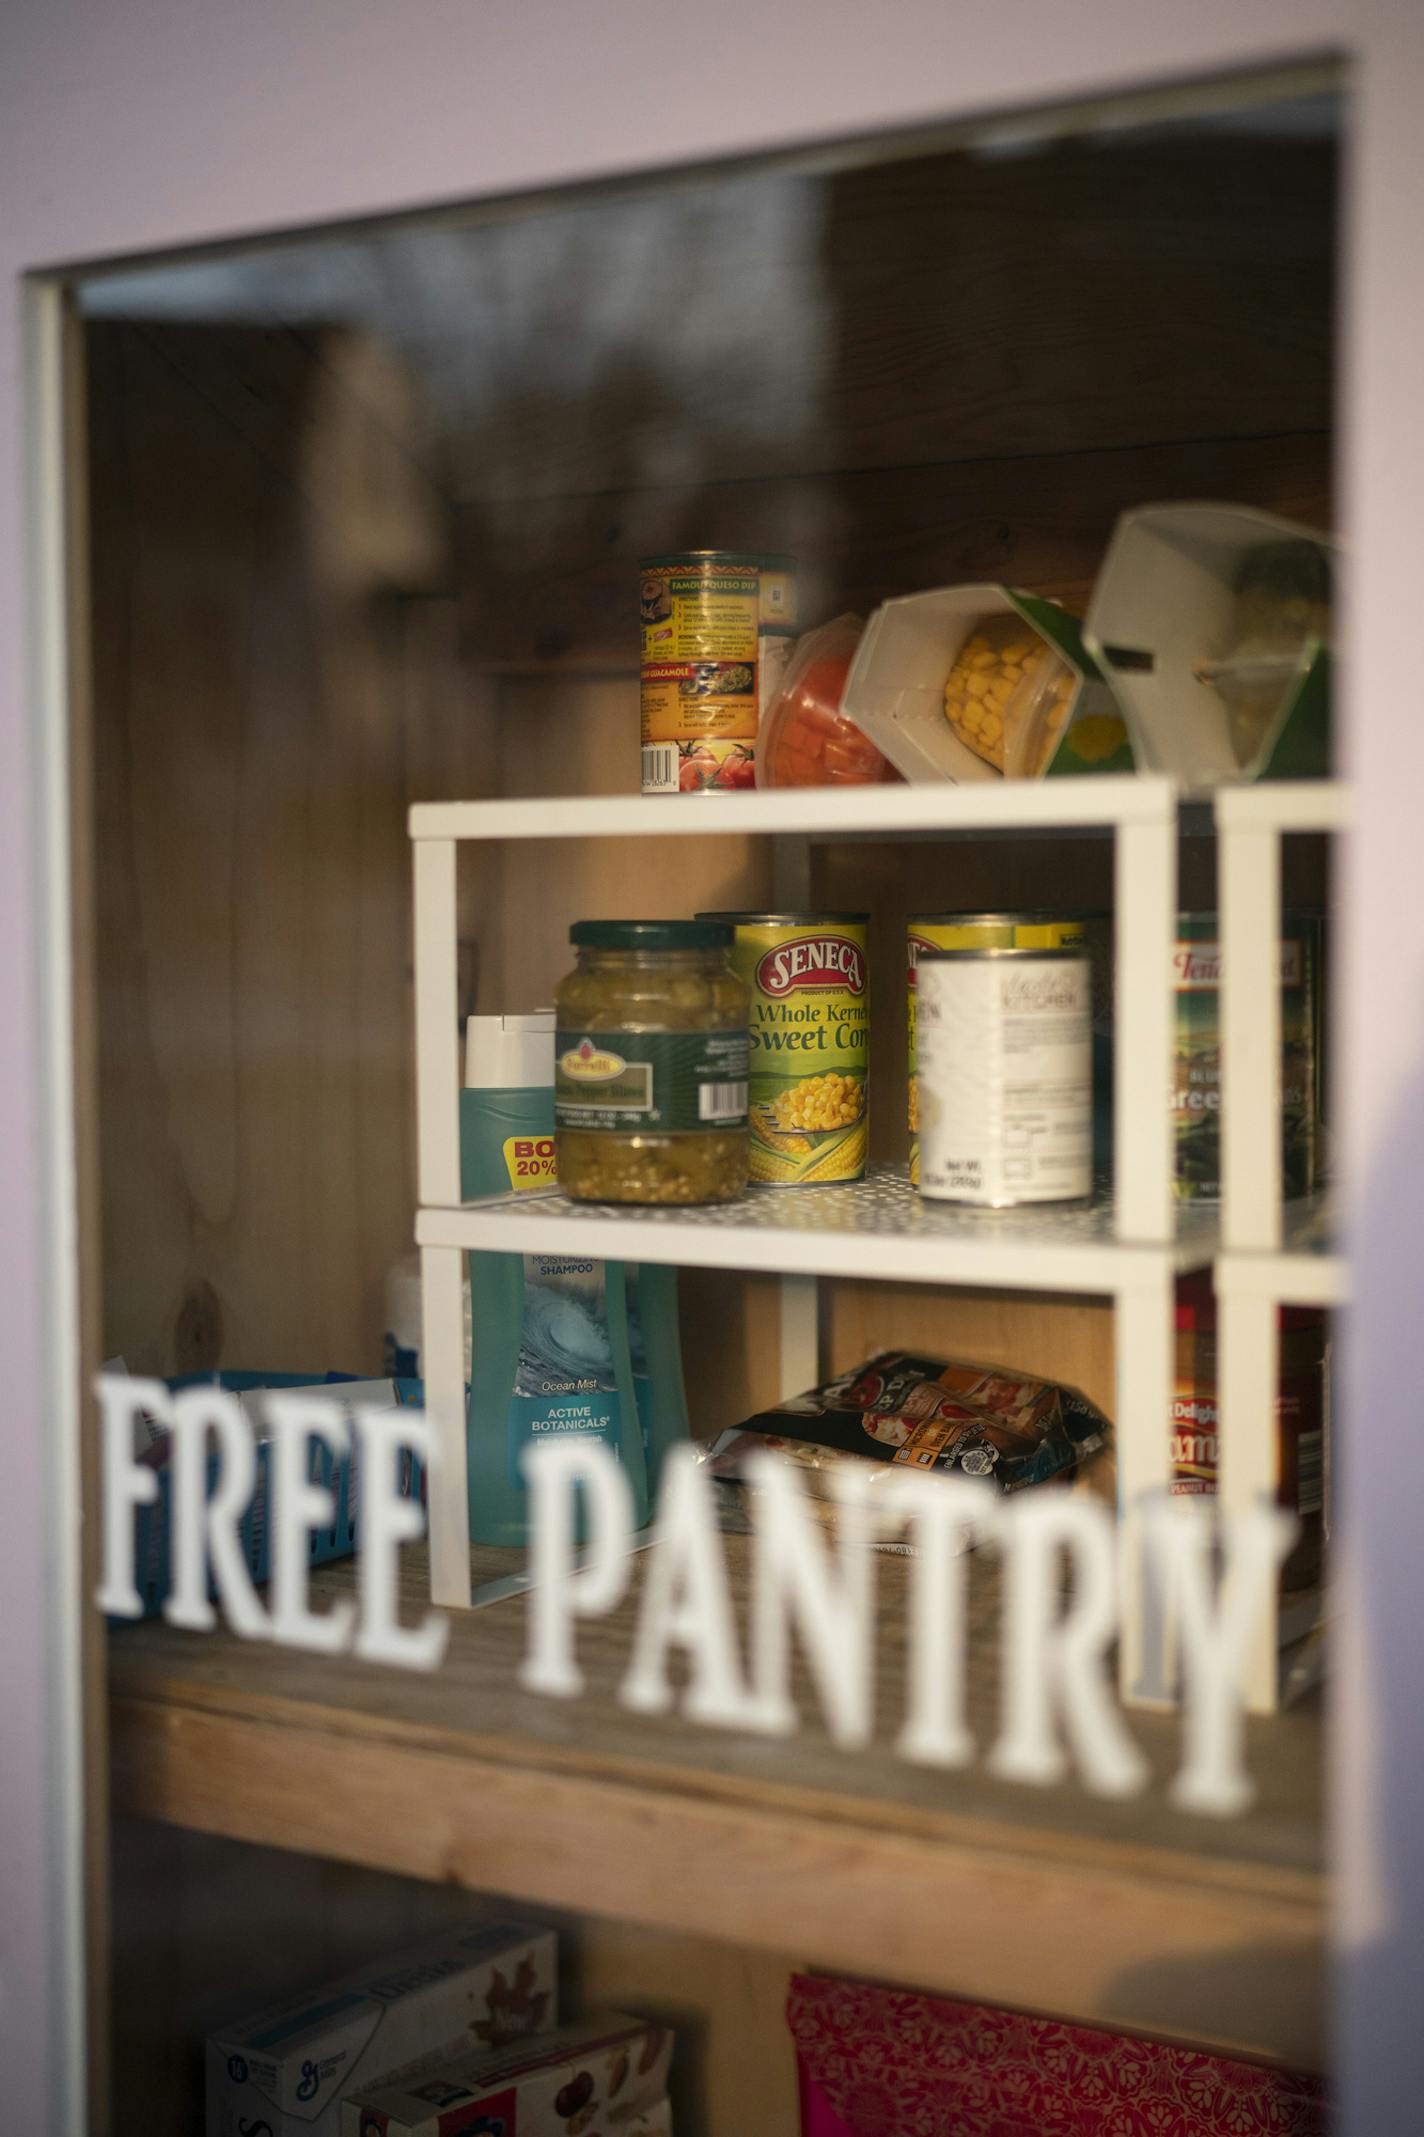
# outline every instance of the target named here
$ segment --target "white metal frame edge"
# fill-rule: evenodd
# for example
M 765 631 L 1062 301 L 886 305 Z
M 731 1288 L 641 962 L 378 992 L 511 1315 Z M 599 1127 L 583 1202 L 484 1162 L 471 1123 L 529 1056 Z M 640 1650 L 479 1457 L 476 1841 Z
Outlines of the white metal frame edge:
M 656 1223 L 609 1210 L 574 1214 L 552 1199 L 535 1196 L 419 1211 L 415 1238 L 420 1246 L 512 1253 L 544 1252 L 692 1267 L 762 1270 L 816 1278 L 848 1274 L 852 1254 L 854 1273 L 878 1280 L 1104 1295 L 1166 1269 L 1173 1271 L 1210 1266 L 1216 1245 L 1215 1233 L 1202 1230 L 1165 1244 L 1057 1239 L 1048 1221 L 1038 1235 L 996 1233 L 994 1212 L 984 1212 L 984 1229 L 862 1233 L 765 1224 L 712 1224 L 660 1214 Z
M 408 815 L 409 834 L 413 842 L 787 833 L 817 840 L 913 832 L 965 832 L 1102 828 L 1175 823 L 1178 794 L 1175 784 L 1164 776 L 1117 776 L 1033 781 L 991 780 L 954 784 L 763 790 L 723 797 L 613 795 L 412 804 Z
M 1349 737 L 1367 833 L 1346 908 L 1349 1122 L 1360 1196 L 1360 1331 L 1349 1376 L 1359 1455 L 1345 1493 L 1358 1574 L 1345 1596 L 1360 1665 L 1343 1674 L 1332 1758 L 1341 1905 L 1334 1923 L 1340 2115 L 1347 2137 L 1402 2127 L 1417 2099 L 1418 2001 L 1407 1992 L 1424 1948 L 1424 1855 L 1411 1809 L 1420 1668 L 1413 1629 L 1419 1592 L 1410 1454 L 1389 1402 L 1414 1357 L 1416 1317 L 1405 1203 L 1381 1206 L 1377 1154 L 1408 1189 L 1421 1177 L 1421 1134 L 1388 1111 L 1398 1080 L 1418 1066 L 1413 1023 L 1374 1028 L 1364 1012 L 1395 986 L 1416 990 L 1423 951 L 1402 917 L 1417 910 L 1422 870 L 1416 811 L 1424 740 L 1413 712 L 1412 636 L 1398 625 L 1417 601 L 1424 440 L 1416 422 L 1418 320 L 1424 283 L 1415 237 L 1424 205 L 1417 113 L 1424 79 L 1424 14 L 1388 0 L 1206 1 L 1192 9 L 999 10 L 970 41 L 950 11 L 907 0 L 878 41 L 849 12 L 741 8 L 676 98 L 653 94 L 675 65 L 649 57 L 638 10 L 606 11 L 590 39 L 586 13 L 558 0 L 538 10 L 308 8 L 258 13 L 168 1 L 90 12 L 81 38 L 43 0 L 15 0 L 0 95 L 0 162 L 9 181 L 1 319 L 12 360 L 17 277 L 42 265 L 134 254 L 747 152 L 976 113 L 1022 136 L 1024 107 L 1296 62 L 1302 52 L 1347 54 L 1356 91 L 1343 232 L 1349 258 L 1343 326 L 1344 485 L 1351 511 Z M 0 733 L 14 739 L 2 845 L 28 862 L 31 768 L 60 709 L 47 682 L 32 689 L 20 649 L 45 635 L 22 568 L 40 505 L 12 448 L 34 421 L 35 377 L 0 359 Z M 0 1946 L 0 2026 L 9 2104 L 57 2137 L 88 2126 L 78 2101 L 79 1988 L 67 1967 L 68 1999 L 25 1994 L 54 1938 L 16 1885 L 35 1822 L 12 1804 L 3 1874 L 14 1905 Z M 52 1502 L 40 1449 L 73 1422 L 49 1401 L 49 1335 L 18 1309 L 10 1322 L 14 1398 L 7 1446 L 17 1572 L 63 1587 L 78 1504 Z M 45 1131 L 26 1077 L 6 1085 L 0 1123 L 17 1174 L 42 1136 L 46 1192 L 64 1194 L 73 1149 Z M 10 1728 L 27 1745 L 50 1729 L 43 1701 L 75 1698 L 16 1636 Z M 62 912 L 46 904 L 63 838 L 29 872 L 14 933 L 63 970 Z M 64 1313 L 68 1242 L 41 1233 L 23 1197 L 12 1206 L 16 1267 L 36 1267 L 55 1320 Z M 779 86 L 812 31 L 817 54 L 792 113 Z M 40 1012 L 16 990 L 12 1020 L 32 1054 Z M 766 41 L 769 64 L 746 75 L 746 36 Z M 312 111 L 326 113 L 326 154 L 311 156 Z M 50 1849 L 59 1848 L 70 1805 L 56 1802 Z M 47 810 L 34 828 L 37 849 L 57 830 Z
M 1220 1329 L 1217 1384 L 1221 1506 L 1228 1515 L 1277 1498 L 1280 1481 L 1275 1415 L 1279 1369 L 1279 1311 L 1284 1304 L 1336 1307 L 1347 1297 L 1348 1275 L 1343 1259 L 1335 1253 L 1296 1251 L 1289 1246 L 1282 1200 L 1280 1091 L 1281 1015 L 1278 947 L 1282 930 L 1281 841 L 1286 834 L 1339 832 L 1350 820 L 1351 794 L 1341 782 L 1276 782 L 1221 790 L 1214 803 L 1219 838 L 1223 1093 L 1229 1096 L 1222 1120 L 1222 1251 L 1214 1265 Z M 1247 1664 L 1247 1701 L 1254 1712 L 1273 1712 L 1279 1703 L 1280 1669 L 1277 1620 L 1275 1612 L 1259 1628 Z
M 1279 1446 L 1275 1423 L 1280 1351 L 1279 1312 L 1285 1304 L 1337 1309 L 1348 1303 L 1348 1266 L 1338 1254 L 1234 1252 L 1217 1257 L 1214 1280 L 1218 1301 L 1217 1399 L 1220 1440 L 1219 1492 L 1224 1514 L 1244 1513 L 1261 1502 L 1275 1504 L 1280 1489 Z M 1260 1623 L 1246 1662 L 1245 1689 L 1250 1712 L 1273 1713 L 1279 1705 L 1281 1676 L 1278 1610 Z
M 1347 822 L 1349 791 L 1336 782 L 1275 782 L 1222 790 L 1214 804 L 1219 838 L 1219 925 L 1222 959 L 1221 1003 L 1222 1091 L 1231 1095 L 1223 1113 L 1221 1151 L 1223 1240 L 1227 1252 L 1279 1252 L 1283 1235 L 1280 1091 L 1281 1018 L 1278 947 L 1281 933 L 1281 840 L 1286 833 L 1335 831 Z
M 66 471 L 68 412 L 64 345 L 66 293 L 58 281 L 32 279 L 22 293 L 24 349 L 29 408 L 27 473 L 32 541 L 28 601 L 34 749 L 32 789 L 40 930 L 35 971 L 44 1194 L 39 1207 L 47 1282 L 41 1289 L 40 1359 L 44 1393 L 42 1474 L 48 1503 L 44 1539 L 48 1583 L 42 1599 L 45 1657 L 51 1688 L 44 1756 L 53 1827 L 46 1871 L 50 1889 L 47 1951 L 28 1948 L 25 1985 L 3 1984 L 17 2018 L 38 2003 L 37 2027 L 47 2051 L 43 2121 L 54 2130 L 79 2130 L 85 2119 L 88 2055 L 84 2031 L 86 1815 L 82 1595 L 81 1367 L 75 1072 L 68 590 L 71 486 Z

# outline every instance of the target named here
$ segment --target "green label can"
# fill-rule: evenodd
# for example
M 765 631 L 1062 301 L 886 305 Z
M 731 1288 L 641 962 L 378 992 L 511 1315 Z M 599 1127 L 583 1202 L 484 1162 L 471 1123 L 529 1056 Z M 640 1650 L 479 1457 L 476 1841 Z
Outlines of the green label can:
M 1179 914 L 1172 972 L 1176 1011 L 1172 1108 L 1175 1145 L 1175 1193 L 1179 1200 L 1217 1200 L 1220 1195 L 1221 1030 L 1220 1025 L 1221 953 L 1216 913 Z M 1318 1182 L 1319 1162 L 1322 921 L 1317 913 L 1286 912 L 1280 942 L 1282 1171 L 1283 1197 L 1293 1200 L 1312 1192 Z
M 750 992 L 750 1179 L 756 1184 L 783 1186 L 854 1181 L 864 1177 L 868 1145 L 868 1060 L 867 915 L 793 914 L 701 914 L 734 925 L 733 963 Z

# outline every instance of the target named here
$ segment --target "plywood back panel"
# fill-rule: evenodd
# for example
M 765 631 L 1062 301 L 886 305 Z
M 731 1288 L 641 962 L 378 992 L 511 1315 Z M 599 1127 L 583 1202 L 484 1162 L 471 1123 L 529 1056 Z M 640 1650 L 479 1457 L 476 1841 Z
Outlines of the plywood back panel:
M 884 599 L 926 587 L 987 581 L 1030 587 L 1082 612 L 1117 514 L 1151 500 L 1228 500 L 1256 504 L 1311 526 L 1329 525 L 1330 446 L 1327 431 L 1314 429 L 1274 435 L 939 461 L 882 468 L 855 465 L 791 476 L 753 475 L 742 481 L 697 481 L 532 499 L 489 541 L 484 507 L 464 506 L 455 516 L 469 657 L 499 667 L 541 664 L 578 682 L 580 669 L 611 668 L 632 679 L 638 657 L 637 566 L 640 556 L 697 547 L 788 551 L 796 556 L 804 619 L 814 623 L 847 611 L 865 616 Z
M 421 469 L 391 445 L 400 389 L 366 347 L 337 332 L 271 387 L 269 336 L 227 329 L 185 334 L 110 326 L 91 333 L 97 944 L 106 1349 L 137 1369 L 372 1367 L 380 1353 L 380 1271 L 410 1237 L 409 860 L 403 810 L 413 797 L 479 791 L 482 721 L 478 682 L 458 691 L 449 631 L 411 589 L 443 572 L 440 520 Z M 244 426 L 233 421 L 211 381 L 243 367 L 269 397 Z
M 1329 139 L 1275 139 L 1224 127 L 1040 144 L 1035 152 L 928 155 L 859 164 L 820 176 L 753 171 L 651 196 L 578 198 L 537 208 L 521 225 L 440 232 L 402 260 L 450 443 L 453 493 L 492 508 L 483 521 L 492 543 L 508 537 L 529 500 L 852 469 L 879 469 L 1318 429 L 1329 423 L 1336 151 Z M 478 354 L 479 376 L 438 355 L 443 324 Z
M 486 917 L 485 934 L 499 940 L 498 995 L 481 988 L 481 1008 L 521 1011 L 549 1005 L 556 984 L 574 965 L 567 931 L 576 920 L 598 917 L 681 918 L 697 911 L 762 904 L 771 894 L 772 855 L 768 842 L 738 835 L 698 836 L 685 838 L 512 842 L 499 850 L 499 902 Z M 500 790 L 506 796 L 638 792 L 640 774 L 638 688 L 635 675 L 570 680 L 543 676 L 499 680 Z M 711 798 L 686 805 L 716 811 L 720 802 Z
M 941 1356 L 1012 1365 L 1079 1388 L 1111 1418 L 1114 1410 L 1112 1313 L 1109 1302 L 1066 1296 L 966 1290 L 943 1292 L 926 1287 L 843 1279 L 833 1288 L 827 1316 L 826 1361 L 828 1373 L 845 1372 L 880 1349 L 902 1347 Z

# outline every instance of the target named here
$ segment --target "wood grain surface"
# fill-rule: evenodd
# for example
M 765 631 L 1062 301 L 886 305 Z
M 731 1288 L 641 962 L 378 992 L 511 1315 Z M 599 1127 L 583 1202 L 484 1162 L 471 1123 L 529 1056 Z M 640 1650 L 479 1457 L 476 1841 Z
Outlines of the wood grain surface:
M 803 1729 L 786 1742 L 696 1727 L 675 1716 L 632 1719 L 613 1696 L 627 1655 L 641 1565 L 618 1612 L 583 1627 L 578 1645 L 590 1688 L 577 1702 L 545 1701 L 517 1689 L 524 1608 L 515 1600 L 456 1618 L 442 1671 L 428 1678 L 177 1633 L 156 1622 L 113 1639 L 115 1792 L 129 1809 L 253 1842 L 275 1842 L 368 1865 L 804 1956 L 810 1962 L 1307 2062 L 1319 2054 L 1322 1912 L 1318 1713 L 1301 1708 L 1250 1732 L 1259 1803 L 1241 1819 L 1211 1822 L 1172 1811 L 1162 1793 L 1177 1760 L 1177 1718 L 1134 1714 L 1131 1725 L 1154 1767 L 1152 1791 L 1128 1804 L 1109 1804 L 1070 1784 L 1045 1790 L 996 1784 L 983 1768 L 998 1702 L 997 1595 L 991 1566 L 976 1567 L 970 1654 L 971 1714 L 981 1763 L 953 1775 L 905 1765 L 892 1755 L 904 1688 L 904 1561 L 879 1561 L 879 1728 L 873 1748 L 849 1758 L 829 1741 L 804 1678 L 797 1679 Z M 747 1546 L 726 1539 L 738 1615 L 748 1596 Z M 425 1569 L 413 1550 L 403 1576 L 407 1607 L 417 1608 Z M 510 1553 L 473 1552 L 475 1583 L 512 1563 Z M 349 1565 L 316 1576 L 320 1598 L 350 1589 Z
M 409 864 L 402 810 L 412 796 L 480 790 L 481 718 L 439 637 L 440 604 L 412 591 L 440 574 L 439 527 L 427 482 L 390 441 L 397 391 L 371 351 L 335 333 L 271 402 L 257 391 L 272 336 L 225 329 L 176 335 L 105 326 L 90 333 L 96 819 L 94 864 L 106 1356 L 123 1355 L 133 1370 L 187 1370 L 221 1363 L 365 1370 L 380 1358 L 382 1270 L 412 1235 Z M 212 396 L 218 347 L 236 369 L 250 363 L 261 434 L 255 442 Z
M 518 231 L 485 224 L 448 237 L 440 261 L 444 318 L 468 346 L 479 375 L 461 380 L 448 358 L 434 385 L 445 413 L 453 495 L 492 507 L 484 524 L 503 535 L 534 499 L 835 471 L 884 469 L 1322 429 L 1330 423 L 1336 154 L 1331 142 L 1177 131 L 1056 144 L 1036 154 L 943 154 L 870 161 L 823 175 L 739 173 L 656 199 L 574 199 L 537 208 Z M 421 353 L 439 338 L 432 305 Z
M 788 476 L 755 474 L 740 481 L 694 481 L 632 491 L 575 492 L 530 500 L 491 537 L 485 509 L 467 505 L 455 515 L 467 655 L 497 672 L 532 666 L 577 684 L 590 669 L 610 670 L 634 690 L 637 668 L 636 566 L 641 555 L 699 547 L 788 550 L 796 555 L 803 617 L 813 624 L 846 611 L 866 616 L 885 599 L 929 587 L 986 581 L 1028 587 L 1082 613 L 1117 514 L 1152 500 L 1228 500 L 1257 505 L 1312 526 L 1330 525 L 1330 440 L 1324 428 L 1260 436 L 990 455 L 882 468 L 858 466 Z

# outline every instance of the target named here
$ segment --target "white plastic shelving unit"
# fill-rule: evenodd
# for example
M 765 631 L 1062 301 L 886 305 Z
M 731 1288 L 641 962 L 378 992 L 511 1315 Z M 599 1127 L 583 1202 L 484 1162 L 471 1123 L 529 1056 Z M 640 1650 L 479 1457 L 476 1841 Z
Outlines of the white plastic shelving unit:
M 1336 1308 L 1347 1301 L 1347 1270 L 1331 1239 L 1328 1202 L 1282 1209 L 1280 1062 L 1282 1041 L 1278 946 L 1282 935 L 1281 844 L 1288 833 L 1337 833 L 1348 824 L 1348 791 L 1336 782 L 1284 782 L 1223 790 L 1216 798 L 1222 950 L 1222 1083 L 1230 1101 L 1223 1110 L 1221 1244 L 1214 1268 L 1219 1318 L 1218 1398 L 1221 1453 L 1220 1488 L 1224 1510 L 1238 1511 L 1277 1496 L 1280 1452 L 1275 1432 L 1260 1429 L 1261 1418 L 1272 1418 L 1279 1370 L 1279 1313 L 1283 1304 Z M 1278 1705 L 1280 1678 L 1278 1627 L 1262 1624 L 1248 1662 L 1247 1695 L 1253 1712 L 1270 1712 Z
M 469 1602 L 461 1257 L 470 1250 L 580 1252 L 604 1258 L 778 1271 L 783 1278 L 782 1383 L 790 1393 L 816 1377 L 816 1280 L 852 1270 L 887 1280 L 1066 1291 L 1111 1298 L 1116 1310 L 1116 1408 L 1125 1595 L 1122 1686 L 1131 1699 L 1163 1695 L 1160 1637 L 1138 1576 L 1137 1510 L 1168 1486 L 1174 1283 L 1179 1272 L 1212 1265 L 1223 1243 L 1216 1210 L 1175 1205 L 1168 1091 L 1175 1025 L 1170 963 L 1176 930 L 1179 792 L 1167 778 L 1116 778 L 755 793 L 711 801 L 622 797 L 416 805 L 409 817 L 414 845 L 420 1209 L 417 1225 L 424 1283 L 426 1400 L 443 1455 L 430 1513 L 432 1599 L 452 1608 Z M 711 1210 L 612 1210 L 576 1205 L 558 1194 L 460 1202 L 456 899 L 457 848 L 462 841 L 682 837 L 733 832 L 777 836 L 791 856 L 814 844 L 866 838 L 947 838 L 1082 830 L 1112 834 L 1115 845 L 1115 1201 L 1085 1208 L 980 1212 L 922 1203 L 901 1174 L 881 1170 L 858 1186 L 751 1191 L 741 1203 Z M 1274 1473 L 1273 1401 L 1243 1400 L 1245 1315 L 1230 1310 L 1222 1336 L 1238 1371 L 1231 1406 L 1250 1422 L 1234 1455 L 1233 1482 Z M 1276 1262 L 1315 1263 L 1281 1228 L 1279 1161 L 1259 1132 L 1253 1144 L 1239 1133 L 1229 1148 L 1251 1208 L 1274 1192 Z M 1247 1079 L 1279 1057 L 1279 1015 L 1265 1034 L 1239 983 L 1225 1002 Z M 1297 787 L 1279 810 L 1328 812 L 1334 790 Z M 1223 874 L 1224 900 L 1258 895 L 1257 872 Z M 1260 923 L 1237 914 L 1222 924 L 1255 955 Z M 1250 825 L 1276 823 L 1258 788 L 1243 796 Z M 1267 1264 L 1253 1262 L 1243 1299 Z M 1314 1212 L 1293 1213 L 1292 1226 L 1314 1224 Z M 1264 999 L 1275 1003 L 1273 954 Z M 1253 1118 L 1269 1109 L 1256 1093 Z
M 687 1266 L 770 1270 L 813 1279 L 855 1272 L 883 1280 L 1104 1294 L 1126 1279 L 1152 1273 L 1164 1258 L 1176 1269 L 1200 1268 L 1212 1259 L 1220 1237 L 1215 1211 L 1199 1205 L 1184 1207 L 1173 1237 L 1162 1246 L 1119 1239 L 1114 1205 L 1108 1201 L 987 1211 L 923 1201 L 902 1168 L 878 1167 L 857 1183 L 785 1188 L 752 1187 L 739 1203 L 691 1209 L 654 1208 L 626 1214 L 606 1205 L 579 1204 L 556 1192 L 501 1195 L 453 1209 L 426 1209 L 418 1217 L 417 1240 L 423 1246 L 629 1258 L 629 1226 L 637 1225 L 637 1260 Z

